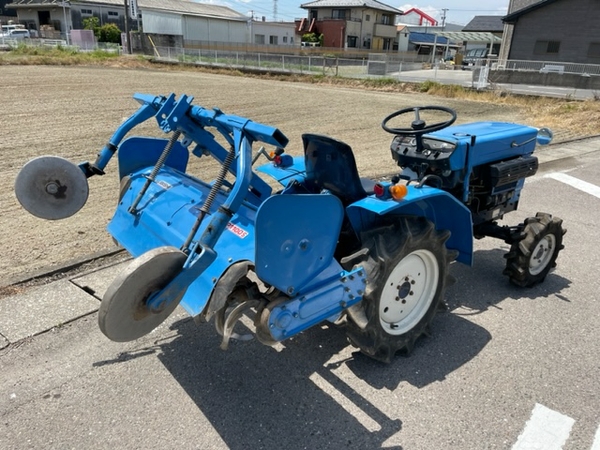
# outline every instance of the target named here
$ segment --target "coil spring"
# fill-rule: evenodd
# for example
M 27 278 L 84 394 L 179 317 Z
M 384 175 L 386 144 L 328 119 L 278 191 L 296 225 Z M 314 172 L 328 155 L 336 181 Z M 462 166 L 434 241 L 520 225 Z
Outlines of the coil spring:
M 166 160 L 170 154 L 174 145 L 178 140 L 182 131 L 176 130 L 170 138 L 150 174 L 146 179 L 146 181 L 144 185 L 129 208 L 128 211 L 132 214 L 137 214 L 137 207 L 141 200 L 145 194 L 151 183 L 155 181 L 155 177 L 163 166 Z
M 176 130 L 170 138 L 153 169 L 149 177 L 153 181 L 161 168 L 162 168 L 166 160 L 170 154 L 174 145 L 178 140 L 182 131 Z
M 233 161 L 235 154 L 233 147 L 227 155 L 224 161 L 220 171 L 208 195 L 206 200 L 200 210 L 207 214 L 215 199 L 218 192 L 222 186 L 225 179 L 230 166 Z
M 200 209 L 199 215 L 185 241 L 181 249 L 183 251 L 187 253 L 189 251 L 189 247 L 195 236 L 204 218 L 208 213 L 215 199 L 218 192 L 222 186 L 230 166 L 233 161 L 235 154 L 234 148 L 231 148 L 222 165 L 221 169 L 210 190 L 204 203 Z

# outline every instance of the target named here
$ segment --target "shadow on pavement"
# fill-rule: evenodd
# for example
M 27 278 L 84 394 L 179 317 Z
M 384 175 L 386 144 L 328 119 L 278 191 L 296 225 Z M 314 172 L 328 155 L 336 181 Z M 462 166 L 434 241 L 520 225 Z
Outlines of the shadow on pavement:
M 145 348 L 119 354 L 115 359 L 97 362 L 96 366 L 118 363 L 155 354 L 210 422 L 230 449 L 306 449 L 329 448 L 363 449 L 386 448 L 401 449 L 402 397 L 394 397 L 395 408 L 389 408 L 388 395 L 404 383 L 421 388 L 440 381 L 478 355 L 492 338 L 489 331 L 467 319 L 469 315 L 450 312 L 458 308 L 470 310 L 477 314 L 498 306 L 506 299 L 538 299 L 552 295 L 560 296 L 560 292 L 569 286 L 569 281 L 553 273 L 548 276 L 546 282 L 531 289 L 513 287 L 502 273 L 505 262 L 502 249 L 477 251 L 474 268 L 453 264 L 452 271 L 458 282 L 447 290 L 447 300 L 451 311 L 438 314 L 432 324 L 433 336 L 420 338 L 410 357 L 398 356 L 390 366 L 374 361 L 349 348 L 343 329 L 325 325 L 313 328 L 292 339 L 283 342 L 279 349 L 264 346 L 257 342 L 231 342 L 229 351 L 219 350 L 220 338 L 210 323 L 199 327 L 189 317 L 171 324 L 174 335 Z M 360 392 L 351 386 L 362 386 L 367 385 Z
M 367 393 L 356 391 L 347 380 L 356 377 L 378 391 L 387 388 L 393 392 L 403 381 L 419 388 L 442 379 L 478 354 L 490 339 L 487 331 L 463 318 L 450 314 L 439 314 L 434 323 L 434 337 L 421 339 L 410 358 L 399 357 L 390 365 L 379 363 L 349 349 L 343 330 L 327 326 L 313 328 L 293 339 L 285 341 L 280 351 L 254 342 L 232 342 L 229 350 L 225 352 L 219 349 L 220 340 L 212 326 L 196 326 L 191 319 L 180 320 L 170 327 L 177 333 L 173 339 L 139 351 L 135 354 L 122 354 L 114 360 L 95 363 L 101 365 L 125 361 L 154 352 L 231 449 L 291 449 L 344 448 L 348 449 L 403 448 L 397 444 L 402 426 L 401 418 L 390 417 L 385 410 L 387 391 L 373 393 L 369 388 Z
M 456 284 L 447 290 L 446 297 L 448 305 L 451 311 L 460 308 L 472 310 L 473 314 L 484 312 L 490 307 L 499 308 L 501 302 L 508 299 L 519 300 L 529 299 L 541 301 L 553 295 L 565 301 L 570 301 L 561 292 L 567 289 L 571 283 L 568 279 L 564 278 L 552 271 L 548 275 L 544 282 L 531 288 L 523 288 L 513 285 L 506 276 L 502 274 L 506 264 L 505 251 L 501 249 L 493 249 L 489 250 L 479 250 L 474 253 L 474 263 L 472 268 L 461 264 L 452 264 L 451 273 L 457 280 Z

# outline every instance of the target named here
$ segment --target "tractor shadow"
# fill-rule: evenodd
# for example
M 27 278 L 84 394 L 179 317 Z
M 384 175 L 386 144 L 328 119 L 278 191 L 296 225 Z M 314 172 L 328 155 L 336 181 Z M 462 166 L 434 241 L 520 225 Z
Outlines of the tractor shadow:
M 526 301 L 531 300 L 543 300 L 553 296 L 568 302 L 568 298 L 563 294 L 571 284 L 570 280 L 558 275 L 555 271 L 551 271 L 543 282 L 530 288 L 523 288 L 513 285 L 506 276 L 502 274 L 506 264 L 506 251 L 496 248 L 487 250 L 478 250 L 474 252 L 474 260 L 472 268 L 458 263 L 452 264 L 450 272 L 456 279 L 456 283 L 448 288 L 446 292 L 446 301 L 451 312 L 458 308 L 470 310 L 472 315 L 483 312 L 491 307 L 501 308 L 500 304 L 507 299 Z
M 569 281 L 551 272 L 544 284 L 529 289 L 513 287 L 502 273 L 504 263 L 503 250 L 478 250 L 473 268 L 454 263 L 451 270 L 458 282 L 447 290 L 448 311 L 437 314 L 432 325 L 433 335 L 419 339 L 410 357 L 399 356 L 389 365 L 373 361 L 349 346 L 343 330 L 333 326 L 317 326 L 285 342 L 276 349 L 255 342 L 231 342 L 228 351 L 219 350 L 220 340 L 211 323 L 198 326 L 189 318 L 172 322 L 170 337 L 140 351 L 132 357 L 155 355 L 215 429 L 228 448 L 235 450 L 285 448 L 291 450 L 326 448 L 364 449 L 379 448 L 402 449 L 402 411 L 406 407 L 401 386 L 406 383 L 419 389 L 444 379 L 477 356 L 493 338 L 489 332 L 469 319 L 468 315 L 453 311 L 460 308 L 482 313 L 491 307 L 500 308 L 503 300 L 512 299 L 524 301 L 557 295 L 569 286 Z M 126 354 L 117 360 L 103 362 L 108 364 L 128 360 Z M 201 448 L 209 445 L 199 442 Z M 388 391 L 395 393 L 391 399 Z
M 219 349 L 220 340 L 211 324 L 196 327 L 192 320 L 183 320 L 173 324 L 172 329 L 178 332 L 174 340 L 160 346 L 157 356 L 219 434 L 228 447 L 235 450 L 258 449 L 290 449 L 344 448 L 351 449 L 379 448 L 402 429 L 402 420 L 389 417 L 372 402 L 352 389 L 325 364 L 334 355 L 348 345 L 342 331 L 317 327 L 285 343 L 279 351 L 256 342 L 230 342 L 229 350 L 223 351 Z M 348 406 L 334 400 L 331 391 L 344 398 L 362 413 L 358 415 L 348 411 Z M 402 450 L 400 444 L 388 448 Z
M 390 366 L 371 360 L 350 347 L 342 330 L 332 326 L 315 327 L 283 343 L 279 351 L 256 342 L 232 342 L 228 351 L 219 350 L 220 339 L 211 325 L 196 326 L 190 319 L 176 321 L 171 327 L 176 333 L 174 340 L 158 344 L 157 354 L 158 358 L 214 427 L 230 449 L 268 449 L 345 448 L 350 449 L 383 448 L 400 449 L 402 419 L 388 411 L 402 410 L 402 403 L 390 407 L 386 395 L 372 391 L 386 388 L 393 391 L 405 382 L 420 388 L 441 380 L 477 355 L 491 338 L 486 330 L 454 314 L 440 314 L 435 320 L 433 337 L 420 338 L 410 358 L 398 356 Z M 353 387 L 367 382 L 365 391 Z

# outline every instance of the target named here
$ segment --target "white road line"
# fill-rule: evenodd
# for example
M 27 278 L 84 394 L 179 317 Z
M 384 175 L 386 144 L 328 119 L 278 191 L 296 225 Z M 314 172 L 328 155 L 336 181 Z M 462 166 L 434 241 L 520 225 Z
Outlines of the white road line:
M 591 450 L 600 450 L 600 426 L 599 426 L 597 431 L 596 432 L 594 440 L 592 445 Z
M 551 178 L 564 183 L 598 198 L 600 198 L 600 187 L 590 183 L 584 181 L 562 172 L 555 172 L 548 174 L 544 175 L 545 178 Z
M 380 424 L 366 413 L 358 406 L 321 376 L 320 374 L 314 373 L 309 376 L 309 379 L 325 393 L 329 395 L 334 400 L 360 423 L 366 429 L 370 432 L 376 432 L 381 430 L 382 428 Z
M 552 450 L 561 450 L 564 444 L 568 438 L 572 427 L 575 421 L 571 418 L 550 409 L 540 404 L 536 404 L 532 412 L 531 418 L 526 424 L 525 428 L 512 448 L 512 450 L 531 450 L 535 449 Z

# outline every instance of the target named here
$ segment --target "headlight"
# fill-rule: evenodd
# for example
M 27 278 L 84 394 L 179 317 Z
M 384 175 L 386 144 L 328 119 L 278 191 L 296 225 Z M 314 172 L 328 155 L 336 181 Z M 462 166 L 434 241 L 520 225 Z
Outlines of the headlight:
M 448 152 L 452 152 L 456 148 L 456 144 L 444 141 L 437 140 L 425 138 L 423 141 L 424 147 L 429 149 L 433 151 Z

